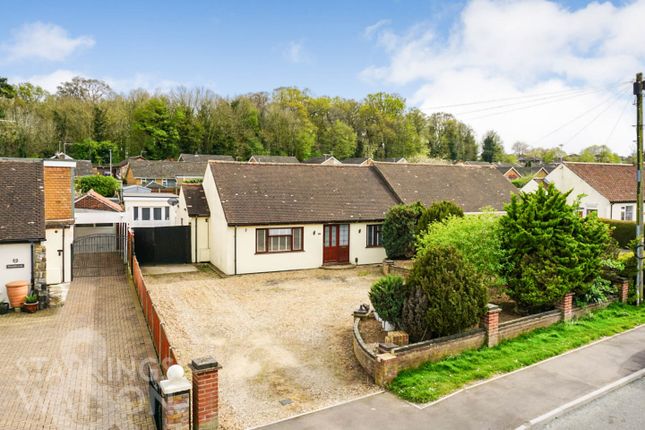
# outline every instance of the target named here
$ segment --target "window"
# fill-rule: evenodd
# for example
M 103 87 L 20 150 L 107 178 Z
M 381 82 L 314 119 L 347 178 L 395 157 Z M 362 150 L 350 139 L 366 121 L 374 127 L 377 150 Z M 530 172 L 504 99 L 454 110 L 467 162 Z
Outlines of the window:
M 349 242 L 349 225 L 347 224 L 341 224 L 339 227 L 339 246 L 348 246 Z
M 169 214 L 169 207 L 165 207 L 164 210 L 164 218 L 165 220 L 169 220 L 170 219 Z
M 377 224 L 373 225 L 367 225 L 367 247 L 382 247 L 382 233 L 381 235 L 382 224 Z
M 621 206 L 621 215 L 620 219 L 622 220 L 631 221 L 633 220 L 634 212 L 634 207 L 631 205 Z
M 139 218 L 139 207 L 135 207 L 133 208 L 134 210 L 134 220 L 138 220 Z
M 256 253 L 267 253 L 282 252 L 303 251 L 303 227 L 297 227 L 295 228 L 282 228 L 260 229 L 256 229 Z
M 142 220 L 146 221 L 149 220 L 150 220 L 150 208 L 141 208 L 142 210 Z
M 586 215 L 588 216 L 593 213 L 597 214 L 598 213 L 598 209 L 593 208 L 592 210 L 592 208 L 588 208 L 586 211 Z
M 162 210 L 162 208 L 160 207 L 154 207 L 153 210 L 154 220 L 161 220 Z
M 174 179 L 162 179 L 162 185 L 167 188 L 172 188 L 176 187 L 176 180 Z

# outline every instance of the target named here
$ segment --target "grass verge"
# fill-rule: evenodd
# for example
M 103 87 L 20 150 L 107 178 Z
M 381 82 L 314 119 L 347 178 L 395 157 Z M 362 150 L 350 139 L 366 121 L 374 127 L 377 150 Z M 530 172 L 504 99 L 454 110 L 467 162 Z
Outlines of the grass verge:
M 536 330 L 511 340 L 506 341 L 493 348 L 484 348 L 469 351 L 435 362 L 429 362 L 417 368 L 403 371 L 392 381 L 388 388 L 397 395 L 409 401 L 422 403 L 432 401 L 444 396 L 470 383 L 490 378 L 495 375 L 506 373 L 538 362 L 584 345 L 600 338 L 619 333 L 645 323 L 645 308 L 618 304 L 613 304 L 605 309 L 568 323 L 559 323 L 549 327 Z

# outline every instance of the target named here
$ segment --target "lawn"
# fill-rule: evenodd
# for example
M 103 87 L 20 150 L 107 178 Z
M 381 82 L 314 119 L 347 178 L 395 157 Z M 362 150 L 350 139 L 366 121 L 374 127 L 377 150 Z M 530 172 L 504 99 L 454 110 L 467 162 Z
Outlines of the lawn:
M 389 386 L 390 390 L 406 400 L 422 403 L 438 399 L 468 384 L 521 368 L 584 345 L 600 338 L 619 333 L 645 323 L 645 306 L 639 308 L 627 305 L 614 304 L 605 309 L 568 323 L 559 323 L 550 327 L 537 330 L 514 339 L 503 342 L 493 348 L 483 348 L 462 353 L 437 362 L 424 364 L 418 368 L 402 371 Z

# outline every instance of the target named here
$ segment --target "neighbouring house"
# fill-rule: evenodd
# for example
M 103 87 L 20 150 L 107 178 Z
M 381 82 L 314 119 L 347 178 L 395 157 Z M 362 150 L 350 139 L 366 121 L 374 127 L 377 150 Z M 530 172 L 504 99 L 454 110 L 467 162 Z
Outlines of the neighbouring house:
M 167 192 L 176 192 L 180 185 L 188 181 L 201 180 L 208 162 L 207 160 L 201 161 L 142 160 L 133 160 L 129 162 L 127 171 L 124 180 L 127 185 L 143 185 L 156 191 L 156 189 Z M 152 183 L 157 184 L 158 187 L 151 186 Z
M 20 275 L 19 279 L 29 280 L 43 293 L 49 296 L 50 286 L 64 286 L 72 280 L 72 246 L 74 235 L 73 181 L 76 162 L 64 157 L 53 159 L 0 159 L 0 172 L 6 177 L 0 177 L 0 186 L 3 190 L 0 209 L 0 243 L 4 243 L 1 259 L 10 258 L 12 262 L 4 263 L 3 276 L 15 277 Z M 9 258 L 5 252 L 16 252 L 15 256 Z M 7 243 L 22 244 L 7 248 Z
M 475 167 L 414 164 L 375 163 L 371 166 L 333 166 L 302 164 L 255 164 L 210 162 L 202 186 L 210 214 L 210 262 L 226 274 L 236 274 L 314 268 L 329 264 L 371 264 L 381 262 L 386 256 L 381 241 L 381 227 L 388 209 L 397 204 L 419 201 L 426 205 L 441 200 L 452 200 L 469 213 L 477 213 L 487 207 L 500 212 L 516 189 L 496 169 Z
M 552 184 L 563 193 L 572 190 L 567 200 L 571 205 L 579 199 L 579 212 L 583 217 L 593 212 L 602 218 L 621 220 L 636 220 L 636 169 L 634 165 L 626 164 L 563 162 L 542 179 L 545 184 Z M 522 192 L 531 192 L 536 190 L 540 185 L 534 181 L 532 181 L 522 188 Z
M 76 165 L 74 175 L 77 177 L 82 176 L 86 176 L 97 175 L 98 171 L 92 164 L 90 160 L 76 160 L 72 157 L 68 155 L 63 152 L 57 152 L 49 159 L 54 160 L 60 160 L 75 161 Z
M 210 161 L 212 160 L 217 161 L 235 161 L 233 157 L 229 155 L 200 154 L 189 154 L 183 153 L 178 157 L 177 161 L 189 162 Z
M 377 161 L 393 163 L 408 163 L 407 159 L 403 157 L 392 157 L 390 158 L 385 158 L 381 160 L 377 160 Z
M 297 164 L 295 163 L 300 163 L 298 159 L 294 156 L 280 156 L 258 155 L 252 155 L 248 161 L 248 163 L 292 163 Z
M 189 225 L 191 228 L 191 262 L 206 262 L 210 261 L 210 240 L 211 240 L 209 219 L 210 217 L 210 212 L 202 184 L 183 184 L 180 190 L 176 225 Z
M 129 157 L 123 160 L 119 163 L 115 165 L 115 169 L 116 177 L 120 179 L 124 179 L 126 177 L 130 162 L 136 160 L 138 161 L 146 159 L 140 155 L 138 156 Z
M 523 175 L 519 172 L 515 166 L 501 165 L 496 166 L 496 167 L 499 172 L 503 174 L 503 176 L 512 181 L 513 180 L 521 178 Z
M 126 185 L 121 188 L 121 193 L 149 193 L 153 191 L 151 189 L 141 185 Z
M 342 165 L 342 163 L 330 154 L 325 154 L 322 156 L 309 158 L 302 163 L 310 164 L 333 165 Z
M 0 301 L 7 301 L 5 284 L 12 281 L 23 280 L 29 281 L 31 285 L 40 288 L 46 284 L 45 233 L 45 203 L 44 176 L 42 160 L 21 159 L 5 160 L 0 161 Z
M 367 166 L 372 165 L 373 161 L 372 158 L 358 157 L 354 157 L 356 158 L 350 158 L 344 159 L 340 162 L 343 164 L 350 165 Z
M 97 193 L 93 189 L 75 199 L 74 203 L 75 211 L 75 240 L 81 237 L 93 235 L 123 235 L 127 230 L 127 219 L 126 214 L 123 208 L 120 204 Z
M 154 227 L 171 226 L 175 225 L 176 215 L 176 210 L 178 202 L 178 195 L 171 193 L 160 193 L 123 193 L 123 202 L 126 214 L 126 221 L 130 227 L 134 228 L 145 227 Z

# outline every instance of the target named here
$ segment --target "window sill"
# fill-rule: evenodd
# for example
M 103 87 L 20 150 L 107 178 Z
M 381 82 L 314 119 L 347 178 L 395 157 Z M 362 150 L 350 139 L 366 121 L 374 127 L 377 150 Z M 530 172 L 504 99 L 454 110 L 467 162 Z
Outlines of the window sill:
M 268 255 L 279 254 L 298 253 L 305 252 L 305 250 L 298 250 L 294 251 L 285 251 L 265 252 L 255 252 L 255 255 Z
M 373 246 L 367 245 L 366 248 L 368 249 L 379 248 L 383 248 L 383 246 L 381 245 L 371 245 Z

